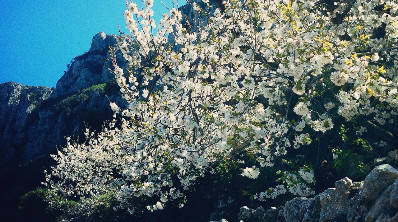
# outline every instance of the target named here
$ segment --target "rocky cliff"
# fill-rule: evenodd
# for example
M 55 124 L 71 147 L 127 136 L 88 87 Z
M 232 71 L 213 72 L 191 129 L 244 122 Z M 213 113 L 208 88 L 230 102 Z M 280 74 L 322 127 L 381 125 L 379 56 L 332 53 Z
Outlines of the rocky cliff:
M 109 55 L 108 48 L 116 43 L 116 36 L 101 32 L 94 36 L 90 50 L 86 53 L 75 58 L 65 73 L 57 83 L 55 88 L 25 86 L 15 83 L 5 83 L 0 85 L 0 92 L 2 96 L 0 100 L 0 125 L 5 126 L 0 129 L 1 146 L 0 151 L 0 164 L 13 160 L 20 164 L 24 164 L 42 155 L 55 150 L 55 145 L 61 145 L 66 135 L 78 135 L 81 129 L 85 128 L 84 124 L 97 126 L 102 124 L 101 119 L 107 119 L 112 114 L 109 105 L 110 101 L 117 100 L 118 89 L 116 84 L 112 81 L 113 77 L 109 70 Z
M 39 185 L 43 177 L 43 171 L 50 161 L 49 154 L 56 152 L 56 147 L 61 146 L 65 143 L 65 137 L 70 136 L 76 138 L 81 137 L 86 127 L 98 130 L 102 127 L 104 121 L 110 119 L 113 113 L 109 105 L 111 101 L 123 106 L 124 102 L 120 95 L 119 88 L 109 70 L 110 64 L 109 47 L 115 44 L 117 40 L 115 35 L 110 35 L 100 32 L 93 37 L 90 50 L 84 54 L 74 58 L 64 75 L 58 81 L 55 88 L 26 86 L 11 82 L 0 84 L 0 159 L 1 187 L 0 194 L 1 210 L 7 209 L 10 204 L 14 204 L 17 195 Z
M 0 129 L 0 164 L 11 160 L 16 157 L 18 151 L 17 147 L 23 146 L 22 144 L 25 138 L 25 131 L 23 131 L 27 124 L 28 118 L 38 107 L 42 102 L 50 97 L 54 90 L 54 88 L 25 86 L 14 82 L 0 84 L 0 94 L 2 95 L 0 98 L 0 125 L 2 126 Z
M 113 78 L 113 74 L 107 69 L 110 67 L 109 60 L 109 56 L 108 47 L 115 45 L 117 40 L 115 35 L 107 35 L 103 32 L 99 32 L 93 37 L 91 46 L 88 52 L 82 55 L 75 57 L 70 64 L 67 70 L 57 83 L 53 97 L 57 97 L 59 96 L 73 94 L 78 91 L 91 86 L 97 84 L 101 83 Z

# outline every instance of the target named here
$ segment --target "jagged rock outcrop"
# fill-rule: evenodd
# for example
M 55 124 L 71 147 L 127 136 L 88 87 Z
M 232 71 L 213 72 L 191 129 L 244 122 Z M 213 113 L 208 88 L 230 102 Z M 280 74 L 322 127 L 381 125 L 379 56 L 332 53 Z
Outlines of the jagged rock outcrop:
M 74 59 L 70 65 L 68 70 L 59 80 L 56 85 L 55 92 L 53 96 L 54 97 L 71 94 L 85 88 L 89 87 L 89 86 L 101 83 L 113 78 L 113 74 L 109 70 L 109 47 L 115 45 L 117 41 L 117 36 L 113 35 L 108 35 L 103 32 L 98 32 L 93 38 L 91 45 L 90 50 L 84 54 L 76 57 Z
M 11 160 L 16 154 L 16 147 L 20 146 L 23 141 L 25 136 L 22 130 L 25 126 L 29 116 L 41 103 L 43 101 L 49 98 L 54 89 L 47 87 L 40 87 L 26 86 L 12 82 L 1 84 L 0 85 L 0 108 L 0 163 Z
M 109 47 L 116 43 L 116 36 L 100 32 L 94 36 L 90 50 L 86 53 L 75 58 L 68 70 L 59 80 L 56 88 L 24 86 L 16 83 L 5 83 L 0 85 L 0 92 L 2 96 L 0 103 L 0 112 L 1 116 L 0 123 L 3 127 L 0 132 L 1 145 L 0 154 L 0 165 L 12 159 L 20 164 L 24 163 L 55 150 L 55 145 L 61 145 L 66 135 L 78 135 L 81 129 L 85 128 L 84 124 L 97 126 L 93 118 L 103 116 L 111 117 L 110 101 L 120 101 L 117 86 L 112 80 L 114 79 L 109 70 Z
M 265 210 L 261 207 L 254 209 L 243 207 L 240 209 L 239 218 L 244 221 L 264 221 L 287 222 L 315 222 L 319 221 L 326 222 L 337 222 L 344 221 L 389 222 L 398 221 L 398 171 L 387 163 L 376 167 L 368 174 L 364 181 L 360 182 L 353 182 L 347 177 L 335 182 L 335 188 L 330 188 L 312 198 L 299 197 L 289 201 L 282 207 Z

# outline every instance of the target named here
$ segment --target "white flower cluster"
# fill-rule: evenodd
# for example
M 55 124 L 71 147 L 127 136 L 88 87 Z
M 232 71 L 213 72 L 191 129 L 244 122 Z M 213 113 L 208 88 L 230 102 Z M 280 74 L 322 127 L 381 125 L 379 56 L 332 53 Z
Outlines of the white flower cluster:
M 308 108 L 308 105 L 307 104 L 303 102 L 299 102 L 298 105 L 297 103 L 293 110 L 297 115 L 303 116 L 311 114 L 308 112 L 310 112 Z
M 269 188 L 268 190 L 264 192 L 259 192 L 261 193 L 254 195 L 255 199 L 262 201 L 266 201 L 268 199 L 274 199 L 281 195 L 286 194 L 287 191 L 285 186 L 283 185 L 278 185 L 275 187 Z
M 223 12 L 218 8 L 206 12 L 200 7 L 213 8 L 209 1 L 191 1 L 195 8 L 193 18 L 202 18 L 203 13 L 209 17 L 198 21 L 184 20 L 180 10 L 172 9 L 169 14 L 165 14 L 157 28 L 153 19 L 152 0 L 144 0 L 145 9 L 139 9 L 135 3 L 128 1 L 128 7 L 125 13 L 126 23 L 133 37 L 133 42 L 120 41 L 119 48 L 129 67 L 119 67 L 114 49 L 113 70 L 121 91 L 130 108 L 122 110 L 112 102 L 110 107 L 124 119 L 117 130 L 113 124 L 96 136 L 86 133 L 91 139 L 82 144 L 70 142 L 54 158 L 58 163 L 46 177 L 49 188 L 68 197 L 80 197 L 83 203 L 78 206 L 90 210 L 102 194 L 113 193 L 122 207 L 133 213 L 135 207 L 130 201 L 132 197 L 149 197 L 156 200 L 146 207 L 148 211 L 161 210 L 167 206 L 167 202 L 183 200 L 185 194 L 200 177 L 216 171 L 215 166 L 222 160 L 235 158 L 242 170 L 240 174 L 254 180 L 262 178 L 262 172 L 271 167 L 291 150 L 307 145 L 324 133 L 334 129 L 335 119 L 351 121 L 358 117 L 370 118 L 380 125 L 390 123 L 384 116 L 396 116 L 398 112 L 398 53 L 394 49 L 398 40 L 398 6 L 394 0 L 384 0 L 385 10 L 374 10 L 380 4 L 380 0 L 357 0 L 351 5 L 343 4 L 327 14 L 323 12 L 323 7 L 318 0 L 267 1 L 259 0 L 241 1 L 225 0 Z M 285 172 L 281 185 L 259 194 L 257 198 L 263 200 L 289 192 L 295 195 L 307 196 L 312 194 L 313 174 L 309 171 L 300 170 L 295 174 Z M 235 153 L 241 153 L 253 156 L 259 168 L 245 166 L 245 158 Z M 384 23 L 386 27 L 385 36 L 374 38 L 373 34 Z M 341 23 L 332 18 L 343 15 Z
M 295 195 L 304 196 L 309 196 L 315 194 L 314 190 L 307 185 L 315 182 L 314 177 L 314 173 L 307 168 L 302 168 L 298 171 L 298 175 L 287 172 L 282 173 L 282 178 L 280 179 L 283 184 L 278 185 L 274 187 L 269 188 L 267 191 L 258 193 L 259 194 L 254 195 L 254 198 L 261 201 L 265 201 L 268 199 L 274 199 L 281 195 L 285 194 L 289 192 Z
M 252 168 L 246 167 L 243 171 L 241 175 L 247 177 L 251 179 L 256 179 L 259 175 L 260 174 L 259 169 L 254 167 Z
M 304 181 L 310 184 L 315 182 L 314 179 L 314 172 L 307 170 L 306 170 L 303 168 L 301 168 L 298 172 L 301 178 L 305 180 Z
M 296 135 L 294 142 L 294 145 L 293 145 L 295 149 L 297 149 L 301 147 L 303 145 L 307 145 L 311 144 L 312 141 L 309 134 L 308 133 L 304 133 L 302 134 Z
M 303 173 L 301 170 L 299 171 L 300 177 L 295 174 L 289 173 L 285 173 L 285 179 L 284 183 L 286 183 L 287 190 L 294 195 L 303 196 L 309 196 L 315 194 L 315 191 L 309 186 L 308 185 L 309 182 L 313 183 L 313 173 L 311 172 L 307 172 L 309 173 L 301 174 Z M 306 181 L 301 181 L 304 180 Z

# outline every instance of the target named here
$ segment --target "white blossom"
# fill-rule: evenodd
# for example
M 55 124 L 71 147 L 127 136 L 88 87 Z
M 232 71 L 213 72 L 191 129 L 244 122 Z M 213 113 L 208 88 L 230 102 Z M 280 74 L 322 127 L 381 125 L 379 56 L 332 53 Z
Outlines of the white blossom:
M 246 167 L 243 171 L 241 175 L 247 177 L 251 179 L 256 179 L 259 175 L 260 173 L 258 168 L 252 167 L 253 168 Z

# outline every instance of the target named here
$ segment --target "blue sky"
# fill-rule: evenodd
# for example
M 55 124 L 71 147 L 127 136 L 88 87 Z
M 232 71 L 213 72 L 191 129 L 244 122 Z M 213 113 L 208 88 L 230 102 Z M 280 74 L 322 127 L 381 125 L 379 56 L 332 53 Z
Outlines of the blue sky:
M 73 58 L 86 52 L 90 47 L 92 36 L 101 31 L 110 34 L 118 34 L 118 24 L 126 32 L 123 14 L 126 7 L 125 0 L 4 0 L 0 0 L 0 83 L 12 81 L 27 85 L 38 86 L 49 86 L 53 87 L 66 70 L 66 66 Z M 168 12 L 159 0 L 154 0 L 155 19 L 159 21 L 162 14 Z M 168 6 L 172 6 L 172 0 L 162 0 Z M 180 5 L 185 1 L 179 0 Z M 140 1 L 136 1 L 140 6 Z

